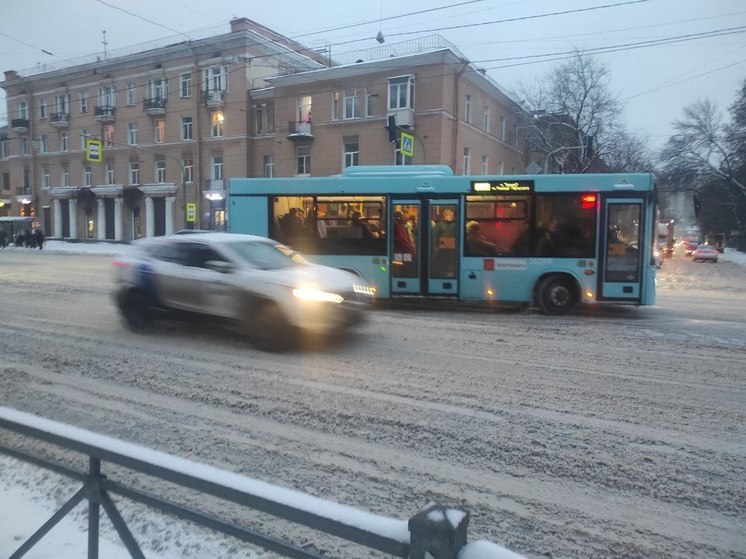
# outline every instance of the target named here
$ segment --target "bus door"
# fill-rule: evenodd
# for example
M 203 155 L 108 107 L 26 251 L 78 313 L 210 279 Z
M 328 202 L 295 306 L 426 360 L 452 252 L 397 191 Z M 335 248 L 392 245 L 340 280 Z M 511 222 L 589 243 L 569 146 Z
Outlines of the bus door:
M 600 271 L 600 299 L 626 301 L 640 301 L 644 259 L 643 261 L 644 247 L 641 241 L 645 220 L 643 213 L 644 203 L 643 198 L 605 198 L 603 210 L 605 230 L 602 234 L 603 240 Z
M 388 214 L 391 218 L 389 240 L 389 260 L 391 271 L 391 294 L 421 294 L 421 250 L 422 242 L 421 237 L 422 205 L 419 200 L 392 200 L 391 210 Z
M 428 265 L 427 284 L 428 294 L 435 295 L 458 295 L 459 258 L 461 242 L 461 232 L 458 200 L 427 200 L 427 207 L 429 219 Z
M 460 236 L 458 206 L 458 200 L 435 200 L 393 199 L 391 203 L 391 223 L 389 249 L 392 282 L 391 287 L 391 295 L 458 295 L 459 250 Z

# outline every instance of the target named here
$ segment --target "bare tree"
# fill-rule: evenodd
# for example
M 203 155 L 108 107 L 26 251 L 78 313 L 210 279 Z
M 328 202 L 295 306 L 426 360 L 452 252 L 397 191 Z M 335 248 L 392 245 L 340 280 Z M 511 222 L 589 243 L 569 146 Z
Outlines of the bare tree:
M 739 121 L 737 110 L 745 101 L 737 101 L 732 109 L 736 118 L 729 124 L 725 123 L 716 105 L 709 98 L 697 101 L 684 109 L 684 117 L 674 122 L 675 135 L 669 139 L 661 154 L 664 172 L 682 188 L 690 188 L 703 195 L 719 198 L 708 202 L 719 206 L 732 215 L 732 222 L 742 238 L 746 229 L 746 182 L 744 178 L 743 130 L 744 120 Z M 742 98 L 746 92 L 745 88 L 741 93 Z
M 577 52 L 573 58 L 556 68 L 533 85 L 521 87 L 520 91 L 524 101 L 524 106 L 531 119 L 523 123 L 531 143 L 532 158 L 547 172 L 579 173 L 604 170 L 602 162 L 605 156 L 612 155 L 619 160 L 618 140 L 630 138 L 621 134 L 620 119 L 620 103 L 609 87 L 610 74 L 606 66 L 592 57 Z M 628 146 L 632 150 L 634 143 Z

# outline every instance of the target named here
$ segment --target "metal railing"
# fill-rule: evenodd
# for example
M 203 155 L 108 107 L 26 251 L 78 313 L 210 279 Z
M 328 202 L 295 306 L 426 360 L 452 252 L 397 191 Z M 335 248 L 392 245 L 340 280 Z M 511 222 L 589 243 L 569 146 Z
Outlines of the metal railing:
M 323 556 L 265 534 L 226 521 L 114 480 L 113 471 L 103 474 L 102 465 L 107 463 L 227 501 L 397 557 L 419 559 L 436 556 L 443 559 L 455 559 L 466 544 L 467 512 L 435 505 L 427 507 L 408 520 L 400 520 L 374 514 L 246 477 L 5 407 L 0 407 L 0 428 L 88 457 L 88 471 L 78 471 L 60 463 L 0 443 L 0 452 L 81 482 L 83 486 L 9 558 L 19 559 L 39 541 L 64 517 L 83 501 L 88 500 L 88 559 L 98 559 L 98 549 L 100 509 L 104 509 L 132 558 L 140 559 L 145 557 L 110 495 L 115 494 L 288 557 L 307 559 L 319 559 Z M 490 542 L 474 542 L 495 548 L 486 558 L 505 557 L 504 552 L 520 557 Z

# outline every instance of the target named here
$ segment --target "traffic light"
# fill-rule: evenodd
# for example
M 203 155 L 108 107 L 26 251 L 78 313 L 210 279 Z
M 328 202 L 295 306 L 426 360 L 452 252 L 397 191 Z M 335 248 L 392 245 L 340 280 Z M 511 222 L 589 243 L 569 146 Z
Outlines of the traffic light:
M 397 141 L 397 130 L 396 119 L 395 115 L 389 115 L 388 118 L 388 125 L 387 127 L 389 140 L 392 144 Z

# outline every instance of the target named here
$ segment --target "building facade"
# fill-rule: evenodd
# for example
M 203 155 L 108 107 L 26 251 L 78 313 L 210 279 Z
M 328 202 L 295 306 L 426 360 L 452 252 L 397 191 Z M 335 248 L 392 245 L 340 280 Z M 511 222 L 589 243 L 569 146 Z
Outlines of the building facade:
M 29 76 L 5 71 L 9 122 L 6 132 L 0 131 L 1 215 L 34 215 L 49 237 L 121 241 L 167 234 L 182 228 L 225 228 L 225 182 L 229 177 L 322 176 L 337 174 L 350 165 L 391 164 L 447 164 L 460 174 L 523 174 L 528 163 L 527 143 L 518 132 L 522 114 L 519 105 L 451 46 L 440 41 L 424 50 L 420 44 L 394 58 L 390 52 L 406 50 L 400 44 L 347 64 L 335 62 L 245 18 L 231 21 L 231 33 Z M 102 142 L 100 161 L 94 161 L 86 145 L 90 138 Z M 401 147 L 402 131 L 414 141 Z

